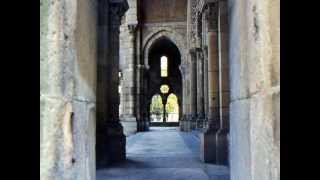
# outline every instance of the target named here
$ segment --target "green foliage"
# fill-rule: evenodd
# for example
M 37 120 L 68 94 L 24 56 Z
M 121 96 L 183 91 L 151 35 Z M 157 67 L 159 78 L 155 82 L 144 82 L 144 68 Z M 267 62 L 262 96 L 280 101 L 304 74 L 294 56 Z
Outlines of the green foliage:
M 166 107 L 166 112 L 169 113 L 178 113 L 178 105 L 177 98 L 174 94 L 170 94 L 168 97 Z
M 154 97 L 153 95 L 152 101 L 150 107 L 150 113 L 152 114 L 161 115 L 163 112 L 163 106 L 162 99 L 160 95 L 155 95 Z
M 163 112 L 163 108 L 164 108 L 162 101 L 162 99 L 160 95 L 155 95 L 154 97 L 153 95 L 152 101 L 150 107 L 150 113 L 158 116 L 162 116 Z M 178 103 L 177 98 L 174 94 L 170 94 L 168 97 L 166 107 L 165 105 L 166 111 L 166 113 L 179 113 L 178 107 Z

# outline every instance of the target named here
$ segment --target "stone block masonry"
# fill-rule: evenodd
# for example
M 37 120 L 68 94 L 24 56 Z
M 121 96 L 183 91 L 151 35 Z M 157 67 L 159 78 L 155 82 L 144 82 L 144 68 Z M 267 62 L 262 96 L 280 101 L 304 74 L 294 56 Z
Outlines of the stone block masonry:
M 40 180 L 95 180 L 95 120 L 96 88 L 96 48 L 97 6 L 96 1 L 90 0 L 61 1 L 55 0 L 50 1 L 46 0 L 41 0 L 40 3 L 40 69 L 40 175 Z

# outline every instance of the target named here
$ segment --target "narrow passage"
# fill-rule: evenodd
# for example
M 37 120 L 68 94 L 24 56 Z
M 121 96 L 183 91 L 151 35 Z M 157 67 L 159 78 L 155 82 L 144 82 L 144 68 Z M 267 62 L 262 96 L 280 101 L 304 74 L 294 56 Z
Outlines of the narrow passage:
M 109 168 L 101 170 L 98 170 L 96 176 L 98 180 L 112 179 L 113 180 L 155 180 L 153 179 L 162 180 L 229 180 L 229 167 L 203 163 L 199 160 L 199 140 L 195 133 L 188 133 L 179 131 L 177 128 L 171 127 L 153 127 L 147 132 L 140 132 L 127 138 L 127 145 L 126 149 L 127 153 L 127 161 L 124 163 L 116 164 Z

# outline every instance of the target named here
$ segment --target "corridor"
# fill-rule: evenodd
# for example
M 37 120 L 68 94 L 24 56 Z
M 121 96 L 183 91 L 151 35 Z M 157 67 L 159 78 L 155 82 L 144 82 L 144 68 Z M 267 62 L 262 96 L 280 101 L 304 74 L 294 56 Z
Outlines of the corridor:
M 126 150 L 127 161 L 124 163 L 116 164 L 109 168 L 97 171 L 96 178 L 98 180 L 103 180 L 107 179 L 116 180 L 156 180 L 154 179 L 163 180 L 229 180 L 229 169 L 225 166 L 219 166 L 211 164 L 201 163 L 199 156 L 199 139 L 196 135 L 196 133 L 179 132 L 178 128 L 172 127 L 151 127 L 149 132 L 140 132 L 127 138 Z

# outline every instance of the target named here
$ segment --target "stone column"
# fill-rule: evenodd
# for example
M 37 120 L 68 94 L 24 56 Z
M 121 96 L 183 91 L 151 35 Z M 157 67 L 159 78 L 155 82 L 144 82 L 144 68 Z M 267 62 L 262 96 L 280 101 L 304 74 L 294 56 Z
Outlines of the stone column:
M 204 81 L 203 85 L 204 87 L 204 118 L 205 116 L 204 121 L 203 128 L 205 129 L 207 128 L 208 116 L 208 85 L 208 52 L 207 47 L 206 45 L 203 49 L 204 61 L 203 67 Z
M 144 101 L 143 86 L 143 81 L 144 65 L 138 65 L 137 68 L 137 88 L 137 102 L 138 100 L 137 104 L 136 102 L 138 111 L 137 113 L 138 125 L 137 123 L 138 129 L 138 131 L 147 131 L 149 125 L 146 117 L 145 117 L 146 115 L 144 111 L 144 103 L 146 103 L 142 101 Z
M 94 180 L 96 171 L 95 162 L 96 109 L 97 57 L 97 1 L 81 1 L 49 0 L 41 0 L 40 3 L 40 179 L 45 180 L 64 180 L 79 179 L 84 176 L 86 180 Z M 86 23 L 75 23 L 84 19 Z
M 190 124 L 190 130 L 195 129 L 196 125 L 196 121 L 197 117 L 196 118 L 197 110 L 197 68 L 196 55 L 196 51 L 195 49 L 191 49 L 190 52 L 191 64 L 190 69 L 191 67 L 190 76 L 190 97 L 190 115 L 191 117 L 189 118 Z
M 216 162 L 217 159 L 215 151 L 216 151 L 216 140 L 215 136 L 217 131 L 219 128 L 219 80 L 218 51 L 218 46 L 217 23 L 217 3 L 208 3 L 206 7 L 205 13 L 206 17 L 208 32 L 208 92 L 209 99 L 208 104 L 208 127 L 205 132 L 201 135 L 201 139 L 200 156 L 202 161 L 207 162 Z
M 187 111 L 187 87 L 186 66 L 184 63 L 182 66 L 181 64 L 182 79 L 183 77 L 182 84 L 182 98 L 183 96 L 182 103 L 182 117 L 180 119 L 180 130 L 182 131 L 186 131 L 187 129 L 187 121 L 186 117 Z
M 123 126 L 125 135 L 127 136 L 132 134 L 136 132 L 137 130 L 137 121 L 135 115 L 135 86 L 136 82 L 135 73 L 135 36 L 136 28 L 137 24 L 128 24 L 128 28 L 129 32 L 128 39 L 129 39 L 127 47 L 126 57 L 125 64 L 126 62 L 126 67 L 123 72 L 124 76 L 123 82 L 124 88 L 123 87 L 124 91 L 123 93 L 124 97 L 124 105 L 123 103 L 124 108 L 123 117 L 122 115 L 121 123 Z
M 123 0 L 109 0 L 109 22 L 108 57 L 108 70 L 106 76 L 109 78 L 108 83 L 109 84 L 107 97 L 108 101 L 108 111 L 107 109 L 108 114 L 106 124 L 107 129 L 106 152 L 108 155 L 108 159 L 110 163 L 125 160 L 125 145 L 126 143 L 125 136 L 123 133 L 123 128 L 120 123 L 119 116 L 119 95 L 118 91 L 119 79 L 118 73 L 119 69 L 119 29 L 121 17 L 128 8 L 127 1 Z
M 197 49 L 197 128 L 203 128 L 204 110 L 204 86 L 203 82 L 204 78 L 203 73 L 203 53 L 201 49 L 199 49 L 201 48 Z
M 228 23 L 227 10 L 228 10 L 226 1 L 219 1 L 218 20 L 219 54 L 219 68 L 220 66 L 219 85 L 220 89 L 219 90 L 220 98 L 219 104 L 220 128 L 218 131 L 216 139 L 217 139 L 217 164 L 221 164 L 226 165 L 228 164 L 228 142 L 227 137 L 229 130 L 229 97 L 230 93 L 229 88 L 229 70 L 228 65 L 229 67 L 228 58 Z
M 184 85 L 183 90 L 184 94 L 183 98 L 184 97 L 183 101 L 184 105 L 184 109 L 183 122 L 182 120 L 183 126 L 183 131 L 189 131 L 190 129 L 190 120 L 189 116 L 191 115 L 190 106 L 190 94 L 191 90 L 190 85 L 190 62 L 186 62 L 185 67 L 185 74 L 183 83 Z M 187 60 L 189 58 L 190 54 L 188 54 L 187 56 Z
M 107 123 L 109 106 L 108 99 L 108 94 L 107 89 L 108 91 L 110 85 L 108 85 L 109 69 L 108 56 L 109 46 L 108 39 L 109 35 L 108 31 L 109 25 L 109 5 L 108 1 L 101 1 L 98 5 L 98 37 L 97 41 L 98 41 L 98 61 L 97 84 L 97 110 L 96 133 L 96 164 L 98 169 L 106 167 L 109 161 L 107 151 L 108 147 L 107 146 Z

